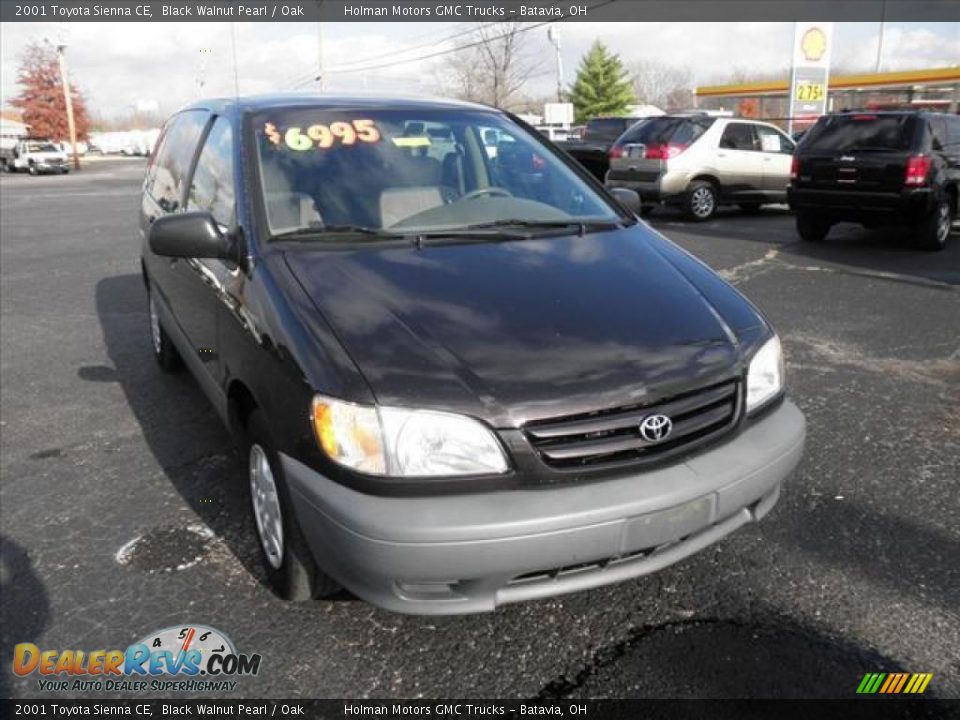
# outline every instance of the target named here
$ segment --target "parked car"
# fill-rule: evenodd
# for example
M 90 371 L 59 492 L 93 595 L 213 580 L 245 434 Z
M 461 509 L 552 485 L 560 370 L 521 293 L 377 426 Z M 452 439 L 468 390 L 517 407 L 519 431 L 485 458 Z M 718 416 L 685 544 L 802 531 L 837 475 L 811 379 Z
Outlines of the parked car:
M 67 154 L 50 140 L 37 138 L 24 138 L 9 144 L 5 147 L 0 147 L 0 167 L 5 172 L 12 172 L 25 171 L 32 175 L 43 173 L 69 173 L 70 167 Z
M 779 339 L 767 321 L 745 298 L 700 262 L 642 224 L 626 206 L 640 207 L 635 192 L 610 192 L 545 139 L 502 111 L 465 103 L 374 98 L 278 96 L 198 103 L 170 118 L 145 175 L 139 224 L 153 353 L 164 371 L 186 365 L 245 451 L 254 524 L 270 581 L 283 597 L 300 600 L 348 589 L 365 600 L 396 611 L 447 614 L 493 610 L 498 605 L 595 587 L 650 573 L 682 559 L 769 512 L 803 450 L 805 418 L 784 395 L 784 366 Z
M 774 125 L 750 120 L 687 114 L 652 118 L 632 128 L 615 142 L 610 151 L 610 169 L 606 176 L 607 186 L 633 189 L 641 195 L 645 213 L 659 204 L 680 206 L 691 220 L 702 221 L 711 218 L 721 204 L 736 204 L 747 211 L 756 211 L 763 203 L 785 203 L 794 143 L 786 134 Z
M 639 118 L 614 116 L 616 117 L 599 117 L 588 120 L 579 137 L 570 137 L 566 142 L 562 142 L 558 145 L 571 155 L 599 180 L 603 181 L 609 166 L 609 151 L 614 142 L 629 128 L 643 120 Z
M 917 246 L 929 250 L 941 250 L 946 246 L 958 209 L 958 188 L 960 184 L 960 116 L 931 112 L 898 111 L 894 112 L 849 112 L 822 117 L 808 133 L 795 158 L 789 199 L 796 216 L 798 233 L 805 241 L 822 242 L 835 222 L 848 221 L 871 227 L 894 225 L 908 227 Z

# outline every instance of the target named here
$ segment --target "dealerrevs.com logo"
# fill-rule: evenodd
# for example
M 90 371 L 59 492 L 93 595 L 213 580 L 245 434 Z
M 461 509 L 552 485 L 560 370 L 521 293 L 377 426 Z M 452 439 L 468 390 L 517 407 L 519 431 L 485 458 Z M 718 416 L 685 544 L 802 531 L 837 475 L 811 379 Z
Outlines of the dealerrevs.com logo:
M 19 676 L 39 675 L 37 688 L 42 691 L 67 692 L 173 692 L 233 691 L 238 684 L 238 677 L 258 674 L 262 655 L 237 653 L 233 642 L 223 633 L 211 627 L 202 625 L 186 625 L 166 628 L 150 634 L 123 650 L 43 650 L 31 643 L 17 644 L 14 649 L 13 672 Z

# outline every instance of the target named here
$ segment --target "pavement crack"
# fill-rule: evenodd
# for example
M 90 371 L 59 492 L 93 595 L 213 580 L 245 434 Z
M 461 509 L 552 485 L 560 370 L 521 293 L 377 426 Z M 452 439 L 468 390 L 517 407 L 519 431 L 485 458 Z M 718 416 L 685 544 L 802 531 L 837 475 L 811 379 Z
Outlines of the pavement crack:
M 717 271 L 719 275 L 730 283 L 736 284 L 752 278 L 770 269 L 770 265 L 779 258 L 779 250 L 774 248 L 767 251 L 767 253 L 761 258 L 754 260 L 726 269 Z

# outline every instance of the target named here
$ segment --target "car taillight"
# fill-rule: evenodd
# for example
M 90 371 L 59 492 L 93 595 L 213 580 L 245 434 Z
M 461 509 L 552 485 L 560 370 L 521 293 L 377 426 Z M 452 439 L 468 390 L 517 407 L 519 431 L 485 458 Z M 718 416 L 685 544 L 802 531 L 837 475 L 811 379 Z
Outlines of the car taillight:
M 798 156 L 794 155 L 792 158 L 791 171 L 790 175 L 792 180 L 797 180 L 799 177 L 800 165 Z
M 625 152 L 623 147 L 615 145 L 610 148 L 608 155 L 610 159 L 617 159 L 625 157 Z
M 928 175 L 932 164 L 930 156 L 913 156 L 908 159 L 907 164 L 904 185 L 914 187 L 926 185 Z
M 652 159 L 667 160 L 676 157 L 682 153 L 687 149 L 688 145 L 672 144 L 666 144 L 664 145 L 649 145 L 646 150 L 646 159 Z

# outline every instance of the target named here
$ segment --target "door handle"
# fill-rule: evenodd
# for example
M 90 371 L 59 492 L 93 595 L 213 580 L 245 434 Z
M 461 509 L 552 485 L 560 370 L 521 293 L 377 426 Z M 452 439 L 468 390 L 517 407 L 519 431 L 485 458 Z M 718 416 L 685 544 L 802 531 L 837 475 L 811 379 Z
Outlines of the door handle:
M 727 154 L 723 152 L 719 152 L 718 151 L 717 156 L 723 158 L 727 156 Z

